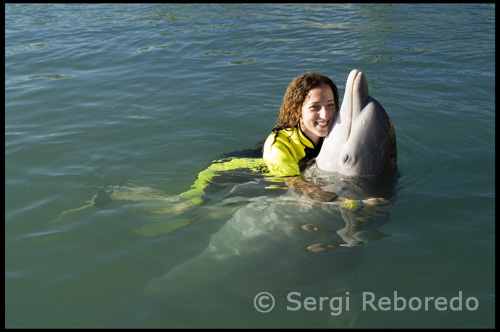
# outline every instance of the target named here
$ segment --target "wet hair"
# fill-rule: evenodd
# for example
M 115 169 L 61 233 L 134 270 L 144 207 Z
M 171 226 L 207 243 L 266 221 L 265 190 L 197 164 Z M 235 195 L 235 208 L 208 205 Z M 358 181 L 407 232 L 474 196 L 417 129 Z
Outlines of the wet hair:
M 324 84 L 328 85 L 332 90 L 336 107 L 335 113 L 339 108 L 339 97 L 337 87 L 329 77 L 315 72 L 309 72 L 296 78 L 291 82 L 286 91 L 284 96 L 282 105 L 280 109 L 280 113 L 275 127 L 273 128 L 272 132 L 276 134 L 282 129 L 289 128 L 294 128 L 300 121 L 302 105 L 312 89 L 318 88 Z

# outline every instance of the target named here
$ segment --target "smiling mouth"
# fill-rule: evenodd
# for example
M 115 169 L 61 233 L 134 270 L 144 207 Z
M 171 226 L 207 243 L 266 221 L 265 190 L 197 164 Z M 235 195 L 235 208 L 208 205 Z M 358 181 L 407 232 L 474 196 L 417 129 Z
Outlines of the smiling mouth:
M 323 128 L 327 128 L 329 124 L 330 121 L 328 120 L 325 121 L 325 120 L 321 121 L 316 121 L 315 124 L 319 127 Z

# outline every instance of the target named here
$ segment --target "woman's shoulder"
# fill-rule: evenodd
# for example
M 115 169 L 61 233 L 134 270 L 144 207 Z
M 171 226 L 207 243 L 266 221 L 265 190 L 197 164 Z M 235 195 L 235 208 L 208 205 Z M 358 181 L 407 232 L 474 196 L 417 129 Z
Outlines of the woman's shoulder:
M 274 130 L 270 133 L 265 142 L 265 144 L 269 142 L 273 143 L 278 142 L 283 143 L 287 143 L 289 142 L 297 136 L 297 128 L 279 128 L 278 130 Z
M 266 139 L 264 143 L 264 151 L 270 151 L 275 148 L 280 150 L 290 144 L 290 140 L 294 133 L 294 130 L 291 128 L 284 128 L 277 131 L 273 130 Z
M 296 154 L 289 141 L 282 132 L 270 134 L 264 145 L 263 152 L 263 158 L 267 165 L 270 173 L 275 176 L 292 176 L 299 175 L 300 171 Z
M 294 137 L 296 134 L 294 128 L 285 128 L 278 131 L 279 132 L 274 132 L 269 135 L 265 142 L 263 150 L 263 157 L 271 169 L 281 169 L 280 172 L 276 171 L 271 173 L 282 173 L 288 175 L 296 175 L 300 174 L 298 166 L 298 160 L 299 156 L 297 154 L 296 148 L 294 148 Z M 283 171 L 282 168 L 286 168 L 286 171 Z

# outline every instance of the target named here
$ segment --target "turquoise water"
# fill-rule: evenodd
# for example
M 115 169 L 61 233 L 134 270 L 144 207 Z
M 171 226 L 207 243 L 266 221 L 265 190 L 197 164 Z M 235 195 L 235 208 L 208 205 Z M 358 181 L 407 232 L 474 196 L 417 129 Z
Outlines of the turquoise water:
M 495 323 L 494 237 L 495 4 L 136 4 L 7 4 L 5 8 L 5 219 L 5 327 L 493 327 Z M 114 201 L 101 208 L 94 207 L 68 214 L 60 222 L 49 223 L 64 211 L 82 206 L 101 188 L 113 184 L 151 188 L 168 197 L 187 190 L 202 169 L 221 154 L 255 147 L 273 128 L 286 87 L 293 78 L 308 71 L 319 71 L 335 80 L 342 98 L 348 73 L 356 67 L 367 75 L 370 94 L 384 105 L 396 127 L 400 175 L 395 185 L 400 195 L 393 209 L 366 222 L 374 226 L 365 242 L 317 253 L 296 249 L 302 245 L 319 241 L 347 242 L 336 234 L 301 232 L 292 226 L 310 222 L 338 231 L 347 225 L 346 219 L 337 208 L 303 200 L 288 191 L 281 195 L 263 189 L 259 180 L 244 176 L 224 177 L 215 184 L 221 190 L 208 195 L 213 201 L 178 218 L 195 222 L 171 232 L 137 232 L 153 225 L 164 225 L 172 219 L 149 219 L 137 215 L 142 203 Z M 443 297 L 449 304 L 410 309 L 398 310 L 400 296 L 417 308 L 419 299 Z M 276 298 L 273 310 L 263 314 L 254 307 L 255 296 L 266 291 Z M 234 185 L 248 196 L 235 205 L 220 200 Z M 393 301 L 391 306 L 364 307 L 363 296 Z M 271 300 L 262 299 L 265 309 Z

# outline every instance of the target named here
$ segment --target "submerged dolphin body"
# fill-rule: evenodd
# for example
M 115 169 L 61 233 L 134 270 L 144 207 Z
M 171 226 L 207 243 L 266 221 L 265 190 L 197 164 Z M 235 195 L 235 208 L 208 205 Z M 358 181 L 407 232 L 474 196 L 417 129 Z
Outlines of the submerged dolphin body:
M 369 96 L 367 83 L 365 75 L 357 70 L 352 70 L 347 79 L 345 92 L 341 108 L 336 117 L 330 133 L 325 139 L 321 151 L 316 159 L 318 168 L 324 171 L 339 173 L 346 176 L 366 176 L 379 175 L 394 169 L 397 165 L 397 152 L 395 131 L 391 120 L 384 108 L 378 101 Z

